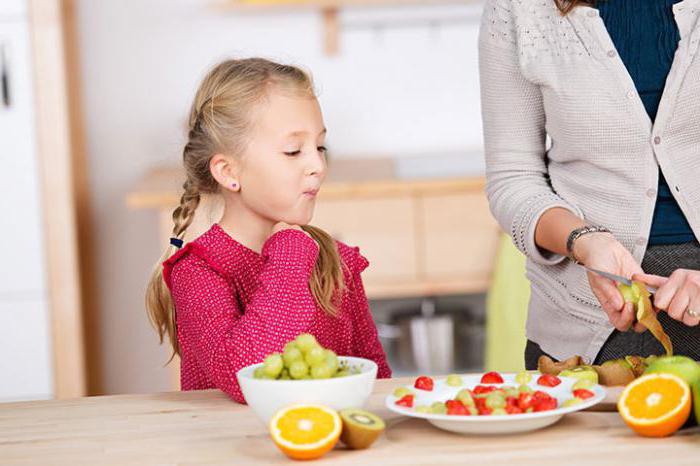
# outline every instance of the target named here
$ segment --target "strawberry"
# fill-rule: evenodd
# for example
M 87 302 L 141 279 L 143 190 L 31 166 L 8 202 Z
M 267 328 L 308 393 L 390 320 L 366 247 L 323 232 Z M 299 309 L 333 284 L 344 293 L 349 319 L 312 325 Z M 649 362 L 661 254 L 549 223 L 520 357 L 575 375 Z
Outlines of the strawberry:
M 485 384 L 500 384 L 504 383 L 504 381 L 501 375 L 497 372 L 488 372 L 483 375 L 480 383 Z
M 458 400 L 449 400 L 445 402 L 446 406 L 448 415 L 469 415 L 468 411 L 464 404 Z
M 585 389 L 578 389 L 573 391 L 573 395 L 577 398 L 579 398 L 584 400 L 595 396 L 595 395 L 592 391 Z
M 538 378 L 537 383 L 540 385 L 551 387 L 555 387 L 561 383 L 561 380 L 556 376 L 549 374 L 543 374 Z
M 522 414 L 524 411 L 520 408 L 517 406 L 513 406 L 507 405 L 505 409 L 507 414 Z
M 432 391 L 434 386 L 434 380 L 429 377 L 425 376 L 421 376 L 416 379 L 414 386 L 417 389 L 419 389 L 427 391 Z
M 473 389 L 473 394 L 478 395 L 490 393 L 497 390 L 497 387 L 491 386 L 478 385 Z
M 533 395 L 529 393 L 520 393 L 520 394 L 518 398 L 518 407 L 523 410 L 526 410 L 531 407 L 534 406 L 535 399 Z
M 534 411 L 537 412 L 543 411 L 552 410 L 557 408 L 557 400 L 551 397 L 547 399 L 541 399 L 536 402 L 534 406 Z
M 396 401 L 396 405 L 400 406 L 409 407 L 409 408 L 413 407 L 414 397 L 414 395 L 409 394 Z

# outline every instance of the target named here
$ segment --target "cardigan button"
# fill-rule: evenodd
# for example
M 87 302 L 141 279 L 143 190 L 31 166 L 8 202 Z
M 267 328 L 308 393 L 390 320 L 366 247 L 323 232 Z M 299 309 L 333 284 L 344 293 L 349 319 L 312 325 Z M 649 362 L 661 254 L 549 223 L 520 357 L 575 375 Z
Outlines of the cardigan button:
M 588 17 L 594 18 L 597 17 L 597 11 L 593 10 L 592 10 L 587 13 Z
M 607 52 L 607 56 L 612 58 L 616 57 L 617 54 L 615 50 L 610 50 Z
M 649 189 L 648 189 L 646 193 L 647 197 L 651 198 L 655 198 L 657 194 L 657 193 L 656 189 L 651 188 Z
M 646 239 L 643 237 L 638 237 L 635 242 L 637 246 L 642 246 L 646 243 Z
M 659 145 L 661 143 L 661 139 L 660 136 L 655 136 L 653 142 L 654 140 L 654 144 Z

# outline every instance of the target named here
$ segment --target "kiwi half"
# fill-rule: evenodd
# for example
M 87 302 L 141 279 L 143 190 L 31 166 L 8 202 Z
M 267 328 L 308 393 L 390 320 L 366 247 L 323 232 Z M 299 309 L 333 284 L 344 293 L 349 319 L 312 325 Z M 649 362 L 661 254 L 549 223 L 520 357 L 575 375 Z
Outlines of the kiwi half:
M 342 433 L 340 438 L 343 443 L 352 449 L 365 449 L 372 445 L 385 429 L 385 423 L 380 417 L 370 412 L 359 409 L 350 408 L 339 411 L 343 426 Z

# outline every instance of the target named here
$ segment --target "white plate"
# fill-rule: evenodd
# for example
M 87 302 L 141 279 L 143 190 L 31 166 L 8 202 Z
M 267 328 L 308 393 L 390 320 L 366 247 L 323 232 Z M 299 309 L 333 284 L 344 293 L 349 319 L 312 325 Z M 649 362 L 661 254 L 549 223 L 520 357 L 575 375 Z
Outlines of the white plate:
M 395 404 L 398 399 L 392 395 L 387 396 L 386 405 L 388 409 L 399 414 L 411 417 L 425 419 L 440 429 L 465 434 L 475 434 L 482 435 L 519 433 L 539 429 L 553 424 L 559 420 L 566 414 L 586 409 L 597 404 L 605 398 L 606 393 L 604 388 L 596 384 L 591 390 L 596 395 L 575 406 L 566 408 L 558 408 L 553 410 L 521 414 L 489 416 L 468 416 L 429 414 L 416 412 L 414 408 L 401 407 Z M 479 384 L 483 374 L 461 375 L 463 383 L 460 387 L 451 387 L 446 384 L 446 378 L 434 378 L 434 387 L 432 391 L 427 391 L 416 389 L 412 386 L 407 386 L 415 395 L 413 406 L 430 405 L 434 402 L 439 401 L 443 402 L 449 399 L 453 399 L 460 390 L 466 388 L 472 389 Z M 558 405 L 573 397 L 571 386 L 579 379 L 567 377 L 559 377 L 562 381 L 557 387 L 546 387 L 537 384 L 538 373 L 532 373 L 533 377 L 529 385 L 532 389 L 544 391 L 557 399 Z M 504 384 L 495 384 L 500 387 L 518 386 L 515 382 L 515 374 L 501 374 L 504 380 Z

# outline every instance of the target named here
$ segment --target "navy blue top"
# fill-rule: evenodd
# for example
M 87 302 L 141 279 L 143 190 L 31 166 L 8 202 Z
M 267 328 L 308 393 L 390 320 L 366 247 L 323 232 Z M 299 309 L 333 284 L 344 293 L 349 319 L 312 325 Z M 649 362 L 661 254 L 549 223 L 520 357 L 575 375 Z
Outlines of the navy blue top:
M 670 70 L 680 37 L 671 6 L 682 0 L 599 0 L 597 6 L 610 36 L 636 87 L 638 93 L 653 123 L 655 119 L 667 77 Z M 658 193 L 649 240 L 649 244 L 673 244 L 693 241 L 695 238 L 691 228 L 674 198 L 661 170 L 659 170 Z

